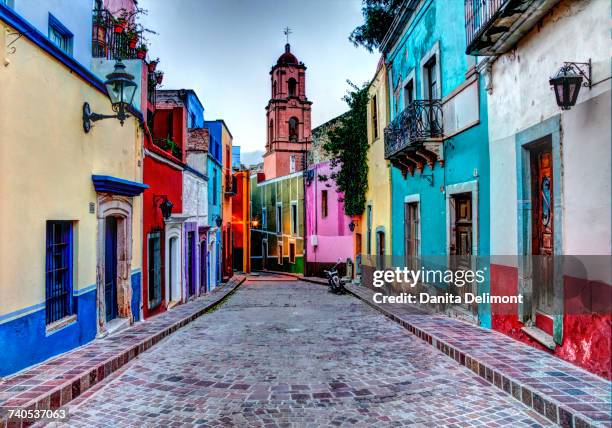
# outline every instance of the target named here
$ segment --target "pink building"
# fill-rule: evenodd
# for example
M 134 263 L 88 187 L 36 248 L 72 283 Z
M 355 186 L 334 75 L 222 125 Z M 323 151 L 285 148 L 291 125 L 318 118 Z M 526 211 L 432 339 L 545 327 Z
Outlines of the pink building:
M 323 270 L 329 268 L 337 262 L 338 258 L 342 258 L 341 274 L 345 274 L 345 264 L 347 259 L 353 257 L 353 235 L 349 228 L 351 218 L 345 215 L 344 211 L 343 194 L 338 192 L 334 180 L 330 178 L 332 171 L 330 161 L 323 161 L 309 167 L 306 176 L 305 196 L 306 216 L 306 232 L 307 238 L 305 275 L 312 276 L 324 276 Z

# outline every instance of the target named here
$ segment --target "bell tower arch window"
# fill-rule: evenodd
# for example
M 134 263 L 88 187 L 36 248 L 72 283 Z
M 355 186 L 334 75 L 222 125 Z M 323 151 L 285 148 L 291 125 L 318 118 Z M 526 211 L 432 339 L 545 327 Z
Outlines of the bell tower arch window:
M 272 143 L 274 135 L 273 134 L 274 127 L 273 126 L 273 119 L 271 119 L 269 125 L 268 136 L 269 134 L 269 143 Z
M 299 120 L 295 117 L 291 117 L 288 122 L 289 126 L 289 141 L 292 142 L 297 142 L 298 138 L 298 126 Z
M 293 78 L 289 78 L 288 81 L 288 92 L 290 97 L 295 96 L 296 96 L 296 91 L 297 83 L 295 79 Z

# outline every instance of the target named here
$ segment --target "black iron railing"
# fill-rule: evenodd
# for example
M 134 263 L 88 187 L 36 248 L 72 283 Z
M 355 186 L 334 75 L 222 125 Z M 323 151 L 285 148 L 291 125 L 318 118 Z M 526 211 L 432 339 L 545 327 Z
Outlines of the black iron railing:
M 229 196 L 230 195 L 236 194 L 236 188 L 237 183 L 236 178 L 232 174 L 228 173 L 225 178 L 225 191 L 224 189 L 225 194 Z
M 441 100 L 415 100 L 405 109 L 386 127 L 384 132 L 385 146 L 385 158 L 388 158 L 412 145 L 428 140 L 442 137 L 443 133 L 442 122 L 443 124 L 442 105 Z
M 149 72 L 148 75 L 147 95 L 147 99 L 152 106 L 155 107 L 156 103 L 156 95 L 157 83 L 155 75 L 153 72 Z
M 115 19 L 109 11 L 105 9 L 93 9 L 93 16 L 92 47 L 92 56 L 95 58 L 103 58 L 111 60 L 120 59 L 132 59 L 137 58 L 137 51 L 136 47 L 130 47 L 130 35 L 125 31 L 119 33 L 115 32 Z
M 465 0 L 465 14 L 466 36 L 466 45 L 471 46 L 474 41 L 479 38 L 492 20 L 494 20 L 497 14 L 505 5 L 510 0 Z

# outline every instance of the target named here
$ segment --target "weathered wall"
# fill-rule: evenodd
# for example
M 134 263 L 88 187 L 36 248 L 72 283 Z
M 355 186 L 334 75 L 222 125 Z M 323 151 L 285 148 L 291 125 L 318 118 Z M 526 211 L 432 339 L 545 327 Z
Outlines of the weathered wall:
M 530 251 L 523 242 L 527 226 L 521 226 L 521 212 L 520 189 L 526 174 L 518 156 L 524 135 L 543 129 L 551 121 L 558 124 L 559 156 L 552 165 L 560 180 L 559 191 L 555 195 L 555 243 L 555 254 L 576 255 L 610 254 L 612 243 L 610 227 L 611 207 L 610 197 L 611 165 L 610 80 L 604 81 L 591 88 L 582 87 L 576 106 L 567 111 L 560 111 L 548 81 L 566 61 L 586 62 L 590 58 L 593 63 L 593 82 L 598 82 L 610 76 L 610 59 L 612 51 L 607 30 L 610 13 L 609 1 L 562 1 L 509 52 L 494 61 L 489 82 L 493 89 L 488 98 L 491 180 L 491 211 L 495 214 L 491 223 L 492 255 L 516 255 Z M 610 379 L 610 337 L 612 325 L 609 309 L 611 274 L 608 263 L 601 264 L 596 257 L 582 257 L 582 271 L 577 277 L 564 275 L 562 288 L 555 297 L 563 300 L 563 310 L 554 318 L 553 327 L 562 337 L 553 352 L 557 356 Z M 510 295 L 519 293 L 519 278 L 522 274 L 518 257 L 495 259 L 491 267 L 491 290 L 493 294 Z M 519 307 L 506 308 L 493 306 L 493 328 L 536 347 L 543 347 L 520 330 L 525 326 L 518 318 Z M 577 298 L 581 309 L 576 309 Z

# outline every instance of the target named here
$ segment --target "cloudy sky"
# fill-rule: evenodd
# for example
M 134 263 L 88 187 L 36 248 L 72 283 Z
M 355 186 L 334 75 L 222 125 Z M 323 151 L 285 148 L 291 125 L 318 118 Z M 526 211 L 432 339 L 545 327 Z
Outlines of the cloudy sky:
M 374 73 L 378 57 L 362 48 L 355 48 L 348 40 L 348 36 L 354 27 L 361 23 L 361 0 L 140 0 L 139 5 L 148 10 L 148 15 L 142 18 L 144 25 L 159 34 L 149 36 L 151 57 L 160 57 L 160 67 L 165 73 L 163 87 L 169 89 L 190 88 L 196 91 L 206 110 L 205 119 L 225 119 L 234 137 L 234 144 L 241 145 L 243 153 L 263 150 L 265 143 L 265 107 L 269 98 L 269 70 L 284 50 L 284 27 L 289 26 L 293 32 L 290 36 L 292 51 L 307 67 L 307 96 L 313 102 L 312 121 L 316 126 L 344 112 L 347 106 L 341 99 L 347 88 L 346 79 L 359 83 L 369 81 Z M 249 163 L 248 154 L 244 160 Z

